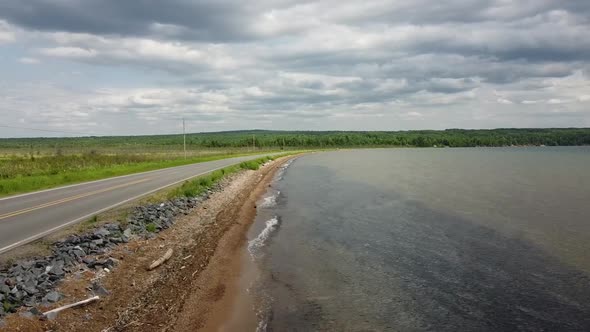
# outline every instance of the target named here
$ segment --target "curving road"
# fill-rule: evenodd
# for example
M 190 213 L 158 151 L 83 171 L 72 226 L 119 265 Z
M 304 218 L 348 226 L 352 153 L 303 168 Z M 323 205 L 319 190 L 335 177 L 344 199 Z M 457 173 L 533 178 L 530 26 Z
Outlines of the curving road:
M 0 199 L 0 253 L 4 252 L 44 236 L 66 226 L 88 219 L 97 214 L 136 199 L 197 176 L 205 174 L 243 161 L 255 159 L 269 154 L 237 157 L 170 168 L 95 181 L 15 196 Z

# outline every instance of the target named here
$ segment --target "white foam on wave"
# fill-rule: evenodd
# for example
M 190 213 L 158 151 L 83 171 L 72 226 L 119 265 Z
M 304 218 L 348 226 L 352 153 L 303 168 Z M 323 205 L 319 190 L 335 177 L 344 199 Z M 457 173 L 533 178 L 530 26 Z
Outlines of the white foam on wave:
M 280 193 L 280 191 L 277 191 L 277 192 L 270 196 L 266 197 L 264 197 L 262 203 L 259 205 L 262 207 L 267 208 L 275 206 L 277 204 L 277 200 Z
M 276 177 L 278 181 L 282 180 L 284 174 L 287 169 L 295 159 L 292 159 L 288 161 L 280 167 Z
M 248 246 L 248 250 L 253 257 L 257 254 L 260 249 L 265 246 L 268 240 L 272 235 L 278 228 L 280 223 L 278 217 L 274 217 L 266 221 L 266 226 L 258 236 L 254 239 L 249 242 Z
M 258 324 L 256 331 L 257 332 L 265 332 L 267 331 L 267 327 L 268 323 L 267 323 L 266 319 L 261 319 Z

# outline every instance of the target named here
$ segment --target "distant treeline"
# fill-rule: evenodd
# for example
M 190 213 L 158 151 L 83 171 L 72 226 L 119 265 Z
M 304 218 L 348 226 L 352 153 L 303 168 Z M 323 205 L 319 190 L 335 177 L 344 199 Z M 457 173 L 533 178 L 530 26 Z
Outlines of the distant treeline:
M 400 131 L 364 131 L 269 131 L 259 130 L 187 134 L 187 144 L 189 148 L 232 148 L 253 146 L 260 147 L 318 148 L 375 146 L 404 146 L 427 147 L 437 146 L 460 147 L 528 145 L 564 146 L 583 145 L 590 145 L 590 128 L 562 128 L 558 129 L 508 129 L 474 130 L 454 129 L 440 130 Z M 85 148 L 168 147 L 176 149 L 182 146 L 182 135 L 158 135 L 156 136 L 124 136 L 100 137 L 0 139 L 0 149 L 56 148 Z

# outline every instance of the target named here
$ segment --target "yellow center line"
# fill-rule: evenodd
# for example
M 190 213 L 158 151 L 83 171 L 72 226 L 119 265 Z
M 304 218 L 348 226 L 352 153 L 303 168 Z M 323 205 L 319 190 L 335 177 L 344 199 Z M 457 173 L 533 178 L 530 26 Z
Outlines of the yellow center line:
M 16 211 L 0 215 L 0 220 L 19 215 L 37 210 L 48 207 L 68 202 L 86 197 L 113 190 L 129 186 L 150 180 L 152 178 L 147 178 L 111 187 L 98 190 L 77 195 L 46 203 L 37 206 Z

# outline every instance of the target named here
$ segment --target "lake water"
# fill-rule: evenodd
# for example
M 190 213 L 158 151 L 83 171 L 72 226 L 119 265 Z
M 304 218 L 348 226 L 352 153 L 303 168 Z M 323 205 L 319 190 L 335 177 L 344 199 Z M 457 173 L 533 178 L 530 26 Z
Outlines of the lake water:
M 590 331 L 590 147 L 554 148 L 387 149 L 325 152 L 302 156 L 279 174 L 273 186 L 259 203 L 258 216 L 250 232 L 249 256 L 258 273 L 246 283 L 257 310 L 261 331 Z

